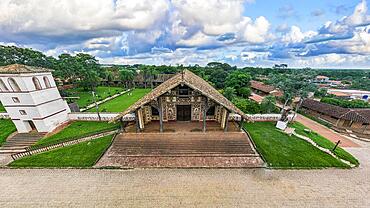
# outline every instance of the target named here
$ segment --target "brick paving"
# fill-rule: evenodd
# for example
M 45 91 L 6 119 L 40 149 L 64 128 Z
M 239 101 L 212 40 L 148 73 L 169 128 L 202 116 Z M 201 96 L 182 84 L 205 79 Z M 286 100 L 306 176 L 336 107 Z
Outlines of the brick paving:
M 97 164 L 96 167 L 104 167 L 108 166 L 127 167 L 263 167 L 263 161 L 256 152 L 247 135 L 243 132 L 228 132 L 226 133 L 217 131 L 204 133 L 190 132 L 166 133 L 126 133 L 118 135 L 115 139 L 112 145 Z
M 341 141 L 339 146 L 344 147 L 359 147 L 360 145 L 338 133 L 337 133 L 330 129 L 310 119 L 299 114 L 297 114 L 296 121 L 297 121 L 321 135 L 325 137 L 335 143 L 339 140 Z
M 360 148 L 348 148 L 361 160 L 361 166 L 355 169 L 347 170 L 335 169 L 313 170 L 279 170 L 257 169 L 146 169 L 124 170 L 73 169 L 58 170 L 54 169 L 0 169 L 0 188 L 4 191 L 0 191 L 0 207 L 331 207 L 335 208 L 348 207 L 370 207 L 370 150 L 368 146 Z

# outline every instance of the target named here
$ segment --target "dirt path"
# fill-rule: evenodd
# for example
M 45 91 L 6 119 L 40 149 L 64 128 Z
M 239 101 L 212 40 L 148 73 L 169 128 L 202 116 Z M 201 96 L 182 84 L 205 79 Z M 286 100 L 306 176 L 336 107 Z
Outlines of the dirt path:
M 321 135 L 325 137 L 331 141 L 335 143 L 339 140 L 341 141 L 340 146 L 343 147 L 360 147 L 360 145 L 347 138 L 316 122 L 310 119 L 299 114 L 297 114 L 296 121 L 297 121 Z

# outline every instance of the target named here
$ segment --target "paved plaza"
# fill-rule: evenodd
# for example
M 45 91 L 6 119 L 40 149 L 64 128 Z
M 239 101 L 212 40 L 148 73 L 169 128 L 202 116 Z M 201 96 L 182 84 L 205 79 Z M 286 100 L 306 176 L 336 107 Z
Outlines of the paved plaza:
M 16 170 L 8 169 L 0 169 L 0 207 L 130 207 L 178 207 L 182 206 L 193 207 L 245 207 L 249 206 L 262 207 L 370 207 L 370 153 L 369 144 L 362 144 L 361 148 L 349 148 L 348 150 L 361 160 L 361 167 L 350 170 L 332 169 L 318 170 L 279 170 L 257 169 L 142 169 L 128 170 L 66 169 L 62 170 L 54 169 L 20 169 Z

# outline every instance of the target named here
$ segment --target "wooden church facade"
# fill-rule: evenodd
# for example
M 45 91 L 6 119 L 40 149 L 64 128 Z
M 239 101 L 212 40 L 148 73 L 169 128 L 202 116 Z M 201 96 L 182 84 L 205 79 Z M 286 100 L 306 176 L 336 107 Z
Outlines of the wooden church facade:
M 230 115 L 233 115 L 232 119 L 240 121 L 240 125 L 247 116 L 204 80 L 191 72 L 186 70 L 176 75 L 162 84 L 131 106 L 124 112 L 121 113 L 115 120 L 119 120 L 126 114 L 135 113 L 135 123 L 138 132 L 145 128 L 145 125 L 153 121 L 159 121 L 159 128 L 161 133 L 163 130 L 163 122 L 169 122 L 179 121 L 186 122 L 203 122 L 203 131 L 206 131 L 207 127 L 207 121 L 214 121 L 218 122 L 221 128 L 227 131 L 229 119 L 231 120 Z

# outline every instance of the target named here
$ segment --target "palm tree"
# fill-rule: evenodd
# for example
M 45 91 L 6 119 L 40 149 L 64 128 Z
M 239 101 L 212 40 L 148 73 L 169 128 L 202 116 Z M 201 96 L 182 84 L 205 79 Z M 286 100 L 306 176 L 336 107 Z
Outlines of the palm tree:
M 129 87 L 128 83 L 134 79 L 134 72 L 130 70 L 126 69 L 122 69 L 121 71 L 120 69 L 120 78 L 125 84 L 125 88 L 129 88 Z
M 159 73 L 156 69 L 156 67 L 154 66 L 150 66 L 149 69 L 150 78 L 151 86 L 152 90 L 154 87 L 154 83 L 153 83 L 155 79 L 155 78 Z
M 144 85 L 146 89 L 147 87 L 148 82 L 150 82 L 152 89 L 154 86 L 154 82 L 153 84 L 156 75 L 160 74 L 159 73 L 156 68 L 155 66 L 146 66 L 144 65 L 140 67 L 140 73 L 142 74 L 144 81 Z

